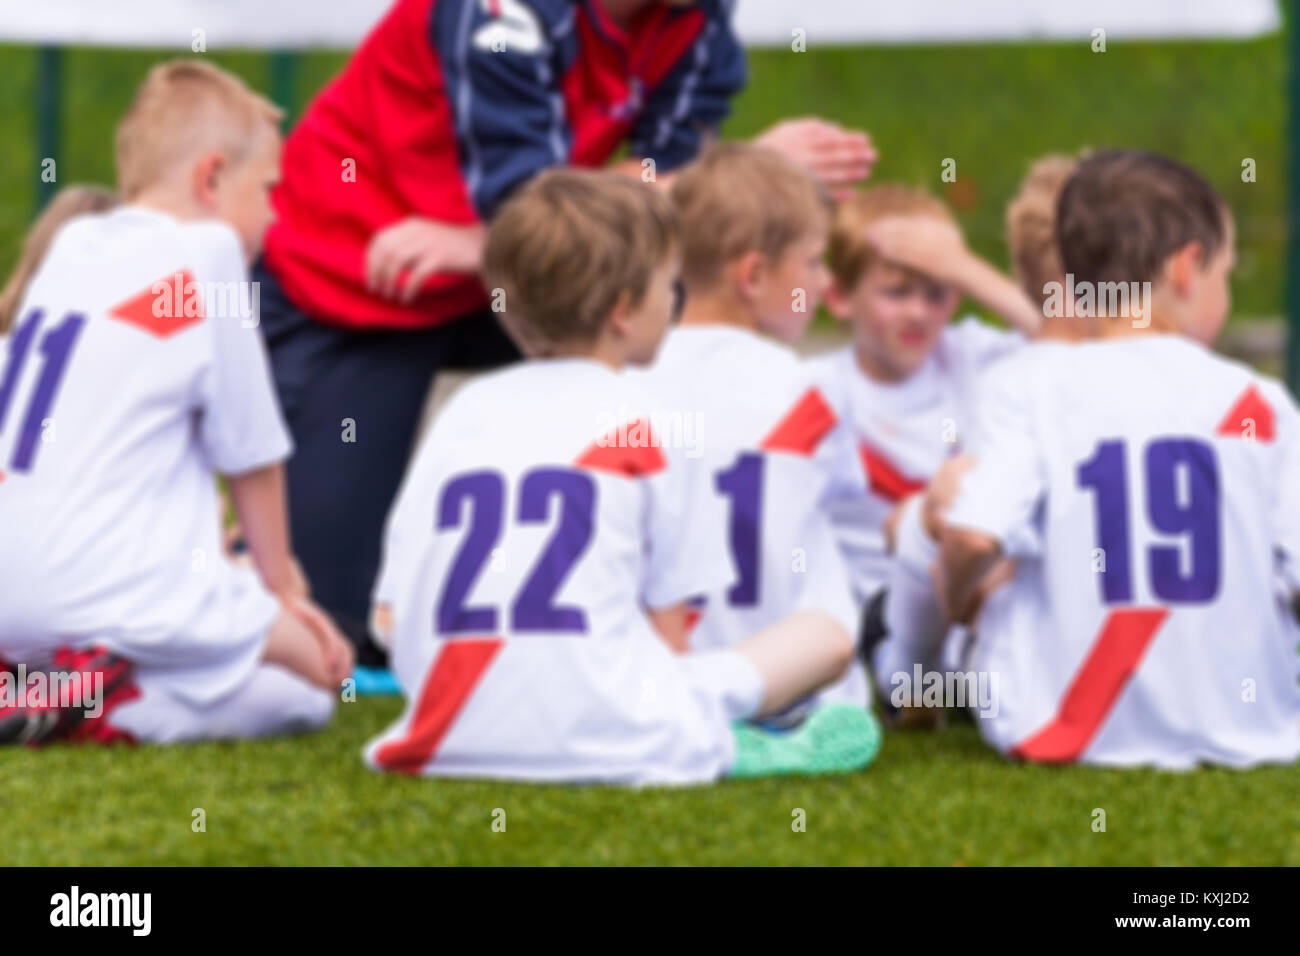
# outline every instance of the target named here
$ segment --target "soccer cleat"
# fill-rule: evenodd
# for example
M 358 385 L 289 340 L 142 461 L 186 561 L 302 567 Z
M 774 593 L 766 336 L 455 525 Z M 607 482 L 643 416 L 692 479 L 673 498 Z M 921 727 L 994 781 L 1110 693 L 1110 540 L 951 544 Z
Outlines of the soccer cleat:
M 358 665 L 354 669 L 352 676 L 355 682 L 355 691 L 358 696 L 389 696 L 400 695 L 402 691 L 401 687 L 392 671 L 387 668 L 379 667 L 366 667 Z
M 775 733 L 747 724 L 733 725 L 733 733 L 736 744 L 736 755 L 727 777 L 748 778 L 791 775 L 816 775 L 853 772 L 867 767 L 877 755 L 881 742 L 881 728 L 874 715 L 860 706 L 844 702 L 833 702 L 817 707 L 798 728 L 785 733 Z
M 8 666 L 9 673 L 21 676 L 23 686 L 15 686 L 12 700 L 0 702 L 0 745 L 21 745 L 38 746 L 64 739 L 97 739 L 104 735 L 99 732 L 107 726 L 103 718 L 117 705 L 138 695 L 131 678 L 131 663 L 99 646 L 82 650 L 63 648 L 57 651 L 49 667 L 30 670 Z M 67 677 L 79 673 L 78 702 L 49 700 L 55 688 L 68 686 Z M 98 689 L 100 714 L 88 717 L 86 702 L 81 696 L 87 687 Z M 28 701 L 32 676 L 45 674 L 43 701 Z

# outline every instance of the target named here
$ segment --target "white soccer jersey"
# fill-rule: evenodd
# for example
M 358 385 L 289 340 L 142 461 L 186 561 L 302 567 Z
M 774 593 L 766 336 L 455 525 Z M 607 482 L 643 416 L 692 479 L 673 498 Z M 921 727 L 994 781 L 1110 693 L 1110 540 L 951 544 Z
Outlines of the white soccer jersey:
M 175 692 L 199 704 L 216 699 L 251 677 L 278 605 L 248 570 L 237 570 L 223 558 L 215 470 L 235 475 L 283 460 L 291 447 L 275 400 L 260 332 L 234 305 L 247 276 L 239 240 L 229 227 L 216 222 L 184 223 L 140 207 L 124 207 L 110 213 L 73 219 L 59 231 L 27 292 L 0 359 L 0 657 L 39 658 L 61 644 L 106 644 L 145 668 L 167 669 Z
M 728 326 L 680 326 L 670 330 L 651 369 L 644 374 L 667 420 L 683 420 L 683 434 L 693 438 L 688 466 L 707 473 L 693 486 L 708 500 L 699 506 L 720 509 L 736 576 L 724 592 L 708 595 L 691 636 L 693 649 L 726 648 L 798 610 L 819 610 L 839 620 L 852 638 L 858 634 L 857 614 L 844 561 L 838 550 L 823 499 L 840 493 L 831 482 L 848 470 L 857 479 L 856 494 L 865 493 L 855 462 L 851 432 L 841 424 L 793 351 L 750 331 Z M 821 696 L 866 704 L 870 700 L 865 677 L 856 661 L 847 676 Z
M 888 580 L 891 562 L 885 548 L 883 526 L 890 513 L 907 497 L 922 490 L 945 459 L 961 451 L 970 423 L 975 379 L 986 366 L 1024 344 L 1020 333 L 999 330 L 971 317 L 946 326 L 934 351 L 914 375 L 899 383 L 878 383 L 868 378 L 858 365 L 852 345 L 810 360 L 813 376 L 839 416 L 851 424 L 858 442 L 859 468 L 865 472 L 869 491 L 865 497 L 841 498 L 830 506 L 838 542 L 848 562 L 857 599 L 863 602 Z
M 643 608 L 666 608 L 728 584 L 732 573 L 721 530 L 687 486 L 692 476 L 673 441 L 664 441 L 648 413 L 654 406 L 637 382 L 594 361 L 574 358 L 531 361 L 478 379 L 459 391 L 438 416 L 419 450 L 388 521 L 376 599 L 393 607 L 393 666 L 409 702 L 401 719 L 367 747 L 367 761 L 378 769 L 438 775 L 632 783 L 680 783 L 713 780 L 729 767 L 733 751 L 728 702 L 696 679 L 694 655 L 675 655 L 655 632 Z
M 1001 750 L 1033 760 L 1189 767 L 1200 761 L 1234 765 L 1293 760 L 1300 754 L 1300 698 L 1293 635 L 1275 598 L 1275 574 L 1300 585 L 1300 413 L 1281 386 L 1178 336 L 1151 335 L 1137 339 L 1094 342 L 1041 351 L 986 386 L 981 396 L 979 464 L 967 476 L 947 521 L 993 535 L 1020 564 L 1013 582 L 990 598 L 979 619 L 973 669 L 997 677 L 997 714 L 976 721 L 984 736 Z

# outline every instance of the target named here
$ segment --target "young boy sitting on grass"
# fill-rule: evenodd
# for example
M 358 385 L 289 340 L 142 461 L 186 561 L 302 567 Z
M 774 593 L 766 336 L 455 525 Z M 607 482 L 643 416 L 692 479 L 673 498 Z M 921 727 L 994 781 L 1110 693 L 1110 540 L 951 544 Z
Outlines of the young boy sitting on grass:
M 831 510 L 840 544 L 849 562 L 856 597 L 865 607 L 861 651 L 873 668 L 878 687 L 888 699 L 896 672 L 911 675 L 917 651 L 895 637 L 917 626 L 924 632 L 948 630 L 927 577 L 899 593 L 884 593 L 893 565 L 891 531 L 902 505 L 923 489 L 945 460 L 959 452 L 967 423 L 974 381 L 981 369 L 1015 349 L 1039 326 L 1040 314 L 1015 283 L 969 251 L 949 210 L 926 192 L 891 183 L 864 190 L 838 205 L 831 231 L 828 258 L 832 280 L 826 299 L 832 314 L 852 327 L 853 344 L 812 361 L 813 375 L 839 415 L 852 425 L 868 487 L 866 495 L 832 502 Z M 972 317 L 951 322 L 964 293 L 1006 319 L 1015 331 L 1001 331 Z M 927 671 L 939 666 L 937 655 L 921 663 Z
M 1093 301 L 1099 338 L 1064 348 L 1044 349 L 1009 375 L 998 376 L 981 394 L 979 460 L 966 474 L 942 534 L 939 589 L 954 617 L 968 617 L 991 568 L 1007 556 L 1021 559 L 1014 580 L 1005 588 L 1009 614 L 982 615 L 972 667 L 1001 676 L 1001 702 L 995 717 L 977 722 L 984 737 L 999 750 L 1028 760 L 1187 768 L 1203 762 L 1235 766 L 1294 761 L 1300 754 L 1300 697 L 1287 610 L 1274 599 L 1276 574 L 1294 591 L 1300 583 L 1300 412 L 1282 385 L 1207 350 L 1228 315 L 1234 228 L 1221 198 L 1196 172 L 1166 157 L 1135 151 L 1102 151 L 1084 158 L 1061 192 L 1055 231 L 1064 270 Z
M 802 338 L 828 284 L 823 259 L 831 210 L 814 179 L 778 154 L 756 145 L 720 143 L 678 174 L 670 193 L 682 223 L 684 310 L 680 323 L 670 331 L 647 378 L 664 412 L 681 411 L 695 420 L 699 448 L 687 465 L 706 474 L 693 485 L 706 499 L 698 507 L 718 509 L 737 578 L 724 592 L 707 595 L 688 643 L 694 649 L 725 648 L 800 609 L 817 610 L 839 620 L 847 635 L 856 635 L 858 618 L 844 561 L 838 550 L 824 501 L 839 494 L 864 494 L 851 437 L 812 380 L 807 367 L 786 344 Z M 818 700 L 845 699 L 865 708 L 871 697 L 862 665 L 855 661 L 843 680 L 818 695 Z M 797 722 L 812 702 L 805 702 L 782 721 Z M 846 473 L 855 479 L 846 489 L 834 486 L 833 480 Z
M 36 742 L 64 737 L 162 742 L 284 733 L 321 727 L 332 713 L 333 693 L 351 668 L 351 650 L 309 599 L 289 550 L 281 464 L 291 450 L 274 397 L 259 331 L 237 304 L 251 299 L 246 269 L 271 218 L 267 193 L 278 177 L 280 112 L 234 77 L 200 61 L 175 61 L 152 69 L 117 131 L 118 207 L 71 220 L 59 229 L 22 296 L 0 366 L 0 593 L 0 657 L 33 669 L 99 667 L 111 673 L 115 706 L 88 720 L 71 708 L 20 700 L 0 714 L 0 737 Z M 237 568 L 223 555 L 216 476 L 225 475 L 256 569 Z
M 734 576 L 719 515 L 689 485 L 704 476 L 685 461 L 688 450 L 658 434 L 651 395 L 622 369 L 651 362 L 673 315 L 682 248 L 677 223 L 668 199 L 653 187 L 613 173 L 556 170 L 539 175 L 506 204 L 491 226 L 485 256 L 487 282 L 504 296 L 506 325 L 530 360 L 467 384 L 443 409 L 424 440 L 389 517 L 374 620 L 391 645 L 393 666 L 409 702 L 401 718 L 366 748 L 367 762 L 376 769 L 415 774 L 577 782 L 688 783 L 765 773 L 851 771 L 875 755 L 874 728 L 861 708 L 845 705 L 824 707 L 791 735 L 770 735 L 732 723 L 778 713 L 841 675 L 853 657 L 853 643 L 838 620 L 818 611 L 798 612 L 725 649 L 678 654 L 691 598 L 727 588 Z

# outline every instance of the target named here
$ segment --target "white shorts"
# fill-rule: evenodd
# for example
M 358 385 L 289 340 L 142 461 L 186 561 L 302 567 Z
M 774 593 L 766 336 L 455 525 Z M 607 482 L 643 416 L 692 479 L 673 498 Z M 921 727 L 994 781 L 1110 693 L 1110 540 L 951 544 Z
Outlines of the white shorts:
M 721 707 L 725 719 L 732 722 L 747 720 L 757 712 L 762 702 L 764 688 L 758 670 L 740 653 L 724 650 L 687 653 L 682 659 L 684 671 L 708 710 Z
M 275 665 L 261 664 L 242 687 L 206 705 L 195 704 L 182 694 L 177 694 L 169 674 L 156 671 L 138 672 L 134 680 L 142 696 L 116 707 L 106 718 L 112 727 L 128 734 L 141 743 L 173 743 L 203 740 L 240 739 L 300 733 L 318 730 L 327 723 L 333 711 L 334 695 Z

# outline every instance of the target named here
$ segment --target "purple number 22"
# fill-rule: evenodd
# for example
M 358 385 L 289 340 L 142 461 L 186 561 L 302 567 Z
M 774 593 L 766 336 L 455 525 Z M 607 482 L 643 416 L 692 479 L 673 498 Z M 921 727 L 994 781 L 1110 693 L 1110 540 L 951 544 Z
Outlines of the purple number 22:
M 589 475 L 564 469 L 538 469 L 524 475 L 520 486 L 517 521 L 524 524 L 547 522 L 553 498 L 559 498 L 558 526 L 511 605 L 512 630 L 586 633 L 586 614 L 581 608 L 554 604 L 555 595 L 592 539 L 595 487 Z M 505 480 L 498 472 L 482 471 L 460 475 L 445 486 L 438 511 L 437 530 L 446 530 L 461 526 L 463 503 L 469 503 L 468 529 L 446 579 L 436 609 L 435 632 L 441 636 L 496 633 L 500 622 L 497 607 L 470 607 L 465 602 L 500 535 L 505 509 Z

